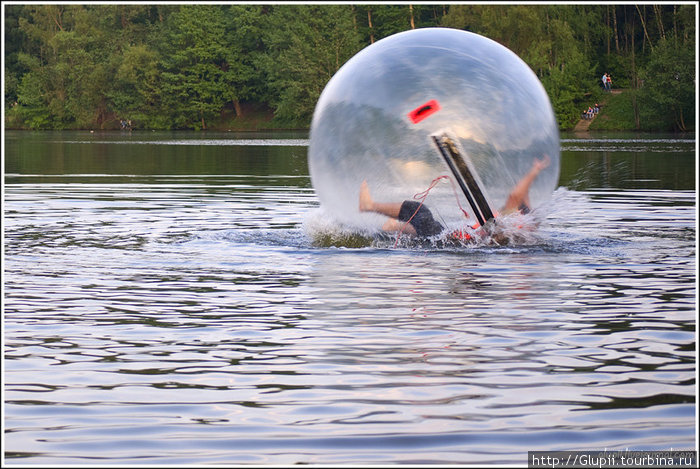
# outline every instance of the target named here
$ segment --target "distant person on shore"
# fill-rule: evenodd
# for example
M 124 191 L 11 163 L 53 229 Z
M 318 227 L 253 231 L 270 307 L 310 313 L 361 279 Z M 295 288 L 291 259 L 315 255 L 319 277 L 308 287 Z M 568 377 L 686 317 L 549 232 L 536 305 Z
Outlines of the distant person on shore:
M 611 92 L 612 84 L 611 78 L 609 73 L 606 73 L 606 83 L 607 91 L 610 92 Z
M 607 85 L 607 73 L 604 73 L 601 78 L 602 86 L 604 91 L 606 91 L 608 90 Z

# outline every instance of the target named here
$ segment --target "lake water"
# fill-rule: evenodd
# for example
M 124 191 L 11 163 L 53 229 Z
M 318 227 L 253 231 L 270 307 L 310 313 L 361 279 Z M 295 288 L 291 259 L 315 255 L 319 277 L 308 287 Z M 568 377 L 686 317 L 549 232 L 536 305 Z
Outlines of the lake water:
M 320 209 L 307 170 L 305 133 L 11 132 L 5 132 L 4 219 L 4 414 L 5 464 L 248 464 L 255 465 L 330 464 L 527 464 L 527 450 L 696 449 L 696 143 L 694 139 L 660 135 L 611 134 L 586 138 L 562 134 L 562 177 L 539 231 L 525 243 L 506 246 L 479 244 L 456 247 L 393 245 L 393 239 L 351 244 L 318 242 L 312 230 Z

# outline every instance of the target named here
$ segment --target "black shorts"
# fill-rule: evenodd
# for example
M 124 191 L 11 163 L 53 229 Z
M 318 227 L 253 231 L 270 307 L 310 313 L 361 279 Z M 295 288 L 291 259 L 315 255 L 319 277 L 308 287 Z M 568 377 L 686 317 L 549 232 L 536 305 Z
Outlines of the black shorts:
M 418 236 L 423 237 L 429 237 L 434 236 L 442 232 L 444 228 L 441 224 L 434 219 L 432 213 L 428 208 L 415 201 L 407 200 L 402 203 L 399 213 L 398 220 L 402 222 L 407 222 L 410 218 L 410 223 L 414 228 Z

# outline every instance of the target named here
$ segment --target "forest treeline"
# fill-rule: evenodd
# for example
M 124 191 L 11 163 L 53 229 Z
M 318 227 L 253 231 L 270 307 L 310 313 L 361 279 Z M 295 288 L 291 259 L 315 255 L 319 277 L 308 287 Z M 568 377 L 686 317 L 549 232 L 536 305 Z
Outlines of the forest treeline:
M 47 4 L 5 5 L 5 128 L 56 129 L 95 129 L 118 128 L 122 120 L 139 129 L 208 129 L 225 116 L 242 119 L 252 110 L 267 109 L 274 117 L 272 125 L 283 127 L 308 127 L 320 91 L 336 71 L 359 50 L 389 35 L 408 29 L 439 26 L 468 30 L 496 40 L 518 54 L 539 77 L 551 99 L 561 129 L 569 129 L 577 122 L 583 108 L 602 96 L 600 76 L 607 71 L 612 76 L 613 86 L 629 93 L 634 128 L 646 130 L 688 130 L 695 125 L 695 4 L 661 4 L 503 5 L 281 4 L 182 4 Z

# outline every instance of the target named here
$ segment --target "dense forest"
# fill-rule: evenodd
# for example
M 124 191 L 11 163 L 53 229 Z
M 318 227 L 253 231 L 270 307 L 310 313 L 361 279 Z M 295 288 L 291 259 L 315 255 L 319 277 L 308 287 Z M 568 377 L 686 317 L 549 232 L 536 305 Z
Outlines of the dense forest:
M 599 77 L 606 72 L 611 73 L 614 88 L 623 88 L 628 99 L 631 128 L 643 130 L 694 130 L 695 121 L 695 4 L 534 4 L 526 5 L 472 4 L 393 4 L 286 4 L 233 4 L 45 4 L 5 5 L 5 128 L 54 129 L 112 129 L 127 121 L 134 129 L 199 129 L 224 128 L 261 113 L 271 117 L 263 124 L 272 127 L 308 127 L 318 96 L 334 73 L 359 50 L 387 36 L 407 29 L 439 26 L 468 30 L 498 41 L 519 55 L 539 77 L 550 97 L 561 129 L 570 129 L 580 117 L 581 109 L 603 96 Z

